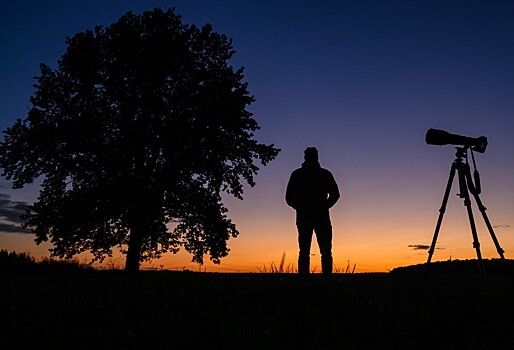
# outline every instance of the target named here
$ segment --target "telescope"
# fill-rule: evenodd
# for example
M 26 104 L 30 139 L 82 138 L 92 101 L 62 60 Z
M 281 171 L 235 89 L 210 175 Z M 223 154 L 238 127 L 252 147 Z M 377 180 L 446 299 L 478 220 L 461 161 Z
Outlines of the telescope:
M 425 140 L 428 145 L 445 145 L 449 144 L 461 146 L 456 148 L 456 157 L 451 166 L 449 177 L 444 195 L 431 245 L 428 251 L 429 255 L 426 264 L 425 277 L 435 249 L 436 243 L 440 230 L 454 179 L 457 174 L 459 185 L 459 191 L 458 196 L 464 200 L 464 205 L 467 209 L 468 216 L 473 240 L 473 247 L 476 251 L 480 273 L 485 284 L 486 276 L 482 259 L 479 240 L 471 203 L 471 196 L 475 199 L 476 205 L 481 213 L 485 224 L 489 232 L 498 253 L 503 263 L 505 270 L 514 284 L 514 276 L 511 274 L 504 255 L 505 251 L 501 247 L 497 238 L 494 232 L 494 227 L 491 223 L 486 213 L 486 209 L 479 196 L 481 192 L 480 177 L 476 165 L 473 151 L 484 153 L 488 143 L 486 137 L 482 136 L 475 138 L 452 134 L 445 131 L 432 128 L 427 131 Z M 473 176 L 472 176 L 469 162 L 468 161 L 468 149 L 470 149 L 474 170 Z
M 472 150 L 480 153 L 484 153 L 488 144 L 487 137 L 482 136 L 475 138 L 453 134 L 443 130 L 435 129 L 432 128 L 427 131 L 425 139 L 426 143 L 430 145 L 445 145 L 449 144 L 454 145 L 461 145 L 467 148 L 471 148 Z

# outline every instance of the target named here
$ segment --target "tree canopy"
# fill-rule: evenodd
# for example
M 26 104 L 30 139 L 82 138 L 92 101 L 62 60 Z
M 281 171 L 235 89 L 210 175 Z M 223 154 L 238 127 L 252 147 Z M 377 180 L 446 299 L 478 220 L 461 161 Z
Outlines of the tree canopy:
M 81 32 L 66 40 L 67 48 L 54 69 L 42 63 L 28 115 L 4 131 L 4 138 L 0 145 L 0 166 L 6 179 L 13 181 L 13 188 L 21 188 L 39 178 L 43 179 L 39 195 L 23 217 L 27 227 L 36 234 L 36 244 L 51 239 L 53 256 L 67 258 L 89 250 L 98 261 L 112 254 L 112 248 L 119 246 L 127 256 L 126 270 L 137 270 L 141 261 L 158 257 L 165 252 L 177 252 L 181 246 L 191 254 L 194 262 L 203 263 L 204 254 L 217 263 L 228 254 L 227 240 L 238 235 L 236 227 L 228 217 L 221 196 L 224 191 L 242 200 L 244 182 L 254 187 L 254 176 L 258 170 L 257 161 L 266 166 L 280 151 L 272 145 L 259 144 L 253 134 L 260 127 L 247 108 L 253 101 L 243 75 L 243 68 L 235 69 L 228 62 L 235 53 L 231 39 L 215 32 L 209 24 L 200 27 L 184 24 L 174 9 L 156 9 L 139 15 L 128 12 L 111 25 Z

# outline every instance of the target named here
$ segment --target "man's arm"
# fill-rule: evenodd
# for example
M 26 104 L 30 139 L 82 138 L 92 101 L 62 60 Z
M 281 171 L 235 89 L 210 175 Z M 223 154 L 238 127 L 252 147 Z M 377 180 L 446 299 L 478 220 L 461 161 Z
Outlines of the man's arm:
M 289 180 L 287 185 L 286 194 L 285 198 L 288 205 L 296 210 L 297 207 L 296 182 L 294 173 L 292 173 Z
M 340 197 L 340 193 L 338 187 L 338 186 L 333 176 L 329 171 L 328 173 L 328 192 L 329 196 L 327 200 L 328 209 L 329 208 L 330 208 L 338 201 Z

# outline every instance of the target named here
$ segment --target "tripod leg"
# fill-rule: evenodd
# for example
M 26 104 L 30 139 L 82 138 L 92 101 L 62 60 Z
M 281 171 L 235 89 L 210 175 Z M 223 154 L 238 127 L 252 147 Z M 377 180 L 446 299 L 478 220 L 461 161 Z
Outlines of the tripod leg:
M 464 205 L 466 206 L 473 238 L 473 247 L 475 248 L 478 260 L 479 268 L 482 277 L 484 282 L 487 281 L 481 253 L 480 249 L 480 245 L 476 228 L 471 205 L 471 201 L 469 196 L 469 192 L 468 188 L 466 184 L 466 178 L 470 178 L 469 166 L 467 164 L 461 166 L 466 168 L 464 169 L 459 169 L 459 181 L 461 192 L 460 197 L 464 199 Z
M 503 260 L 505 260 L 504 253 L 505 252 L 501 247 L 497 238 L 495 234 L 492 226 L 485 211 L 486 209 L 478 195 L 474 195 L 477 205 L 483 217 L 485 223 L 491 236 L 496 248 L 498 253 Z
M 495 234 L 492 226 L 490 222 L 486 213 L 486 208 L 483 204 L 480 198 L 478 193 L 472 193 L 479 209 L 482 215 L 489 232 L 494 243 L 497 251 L 502 261 L 505 271 L 509 277 L 514 284 L 514 279 L 506 261 L 504 254 L 505 251 L 501 248 L 500 244 Z
M 455 162 L 451 168 L 448 181 L 446 187 L 441 207 L 439 210 L 439 214 L 434 234 L 432 242 L 429 250 L 428 251 L 428 258 L 426 263 L 425 272 L 425 278 L 427 273 L 428 268 L 428 264 L 430 264 L 435 248 L 436 243 L 446 208 L 453 181 L 455 176 L 456 168 Z

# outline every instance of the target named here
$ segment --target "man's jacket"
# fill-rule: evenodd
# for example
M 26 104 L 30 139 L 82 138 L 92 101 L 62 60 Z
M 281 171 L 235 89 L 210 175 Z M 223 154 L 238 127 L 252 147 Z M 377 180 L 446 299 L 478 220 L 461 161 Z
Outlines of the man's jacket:
M 286 200 L 287 204 L 296 210 L 298 216 L 315 217 L 320 215 L 324 216 L 328 213 L 328 209 L 334 205 L 340 197 L 338 186 L 332 174 L 329 170 L 322 168 L 318 162 L 304 162 L 300 168 L 292 172 L 287 186 L 286 195 Z

